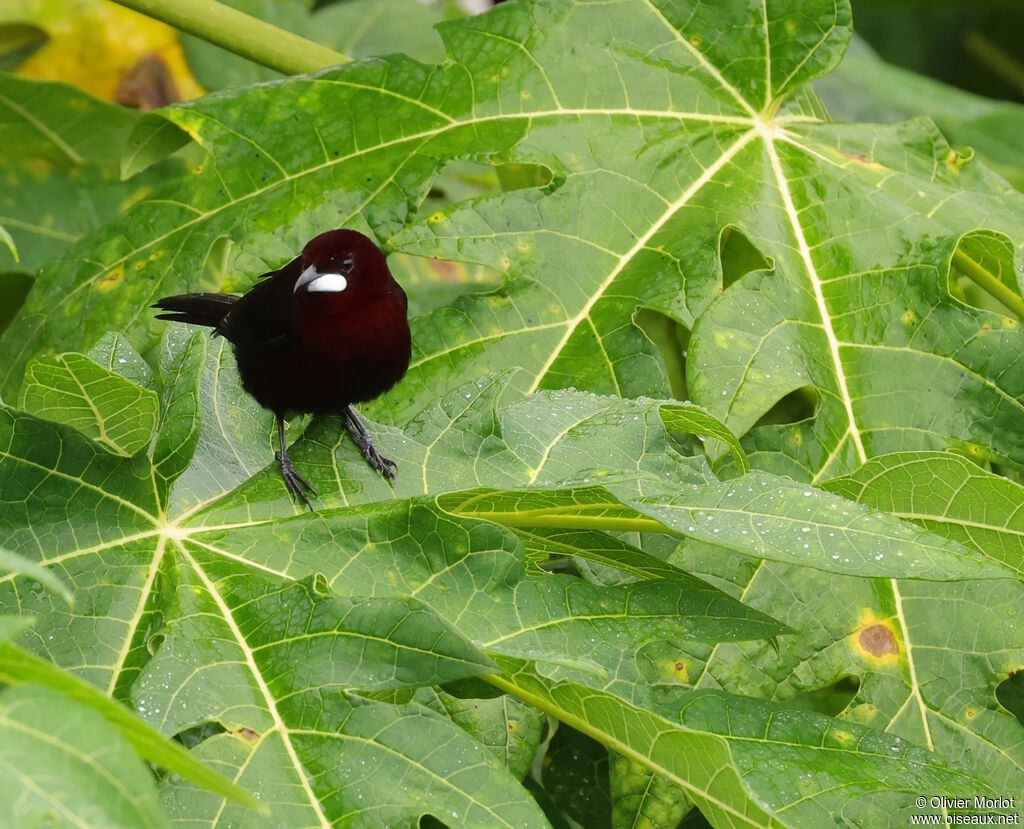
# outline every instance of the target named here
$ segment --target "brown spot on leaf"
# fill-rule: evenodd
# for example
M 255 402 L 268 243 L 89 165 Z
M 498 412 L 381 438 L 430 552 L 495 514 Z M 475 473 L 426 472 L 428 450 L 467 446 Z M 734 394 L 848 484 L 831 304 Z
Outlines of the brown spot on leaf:
M 428 261 L 430 267 L 437 275 L 443 279 L 453 280 L 457 278 L 458 274 L 458 266 L 452 262 L 431 257 Z
M 885 167 L 868 156 L 861 153 L 855 153 L 840 151 L 840 154 L 846 158 L 870 168 L 874 170 L 884 170 Z
M 858 640 L 861 646 L 872 656 L 879 657 L 898 654 L 899 650 L 895 637 L 891 629 L 884 624 L 876 623 L 863 628 L 860 633 Z
M 161 58 L 154 53 L 141 58 L 121 81 L 115 92 L 115 100 L 120 104 L 146 111 L 165 106 L 182 99 L 170 70 Z
M 99 277 L 96 281 L 96 287 L 102 291 L 109 291 L 118 285 L 123 279 L 123 271 L 111 271 Z
M 260 737 L 259 733 L 252 729 L 247 727 L 240 727 L 235 733 L 244 740 L 248 742 L 256 742 Z

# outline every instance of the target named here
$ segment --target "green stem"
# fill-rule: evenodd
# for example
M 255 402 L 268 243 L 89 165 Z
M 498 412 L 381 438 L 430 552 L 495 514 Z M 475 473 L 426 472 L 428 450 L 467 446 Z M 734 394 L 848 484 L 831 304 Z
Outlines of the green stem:
M 213 0 L 114 0 L 119 4 L 161 21 L 229 51 L 287 75 L 309 73 L 323 68 L 348 62 L 350 58 L 327 47 L 296 35 Z
M 958 248 L 954 254 L 953 259 L 954 267 L 1010 310 L 1020 319 L 1024 321 L 1024 299 L 977 262 L 969 257 Z
M 1020 91 L 1024 92 L 1024 66 L 1013 57 L 983 35 L 975 31 L 971 31 L 965 37 L 965 48 L 994 73 L 1016 87 Z
M 609 517 L 574 515 L 559 516 L 551 515 L 535 517 L 509 513 L 498 516 L 491 516 L 484 514 L 471 514 L 475 517 L 486 519 L 510 528 L 528 528 L 585 530 L 590 529 L 604 531 L 668 533 L 672 531 L 654 519 L 625 517 Z

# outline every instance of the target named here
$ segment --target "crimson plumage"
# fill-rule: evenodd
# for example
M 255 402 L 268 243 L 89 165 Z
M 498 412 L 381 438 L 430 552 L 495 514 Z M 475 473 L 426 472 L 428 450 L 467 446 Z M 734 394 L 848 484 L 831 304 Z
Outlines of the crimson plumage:
M 158 318 L 208 326 L 232 343 L 243 387 L 260 405 L 276 414 L 281 449 L 277 454 L 288 489 L 312 507 L 303 489 L 314 490 L 293 468 L 284 443 L 284 417 L 289 413 L 341 414 L 347 430 L 370 464 L 391 481 L 396 465 L 380 455 L 351 404 L 371 400 L 388 390 L 406 373 L 411 354 L 406 295 L 390 273 L 385 256 L 375 243 L 357 231 L 341 229 L 320 234 L 307 244 L 300 255 L 280 269 L 264 275 L 244 296 L 203 293 L 167 297 L 157 301 Z

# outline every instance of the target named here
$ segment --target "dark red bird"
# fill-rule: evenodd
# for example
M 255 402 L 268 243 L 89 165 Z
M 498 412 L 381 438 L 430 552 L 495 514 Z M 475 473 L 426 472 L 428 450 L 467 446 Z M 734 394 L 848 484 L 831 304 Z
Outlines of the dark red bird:
M 313 509 L 304 489 L 315 495 L 313 488 L 295 469 L 286 451 L 283 420 L 287 413 L 341 414 L 348 432 L 369 464 L 390 481 L 398 465 L 380 454 L 351 404 L 372 400 L 393 386 L 406 372 L 411 354 L 406 295 L 391 275 L 383 252 L 367 237 L 353 230 L 332 230 L 319 235 L 306 245 L 301 255 L 277 271 L 269 272 L 245 295 L 201 293 L 164 297 L 153 306 L 164 311 L 158 318 L 208 326 L 233 344 L 243 388 L 276 416 L 280 449 L 276 455 L 288 490 Z

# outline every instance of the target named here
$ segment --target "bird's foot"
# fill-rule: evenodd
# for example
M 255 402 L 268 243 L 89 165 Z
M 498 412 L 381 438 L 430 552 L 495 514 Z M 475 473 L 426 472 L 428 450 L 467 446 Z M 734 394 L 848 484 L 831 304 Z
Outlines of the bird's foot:
M 398 468 L 395 462 L 381 455 L 373 444 L 371 439 L 366 446 L 360 446 L 363 456 L 369 465 L 389 481 L 389 483 L 393 483 L 395 478 L 395 474 Z
M 386 479 L 390 483 L 394 482 L 397 464 L 379 453 L 375 446 L 371 435 L 359 419 L 351 405 L 345 412 L 344 421 L 347 431 L 368 464 Z
M 313 487 L 297 472 L 291 460 L 286 453 L 279 451 L 274 454 L 280 465 L 282 476 L 286 485 L 294 500 L 302 499 L 312 513 L 313 507 L 304 489 L 315 497 L 317 494 Z

